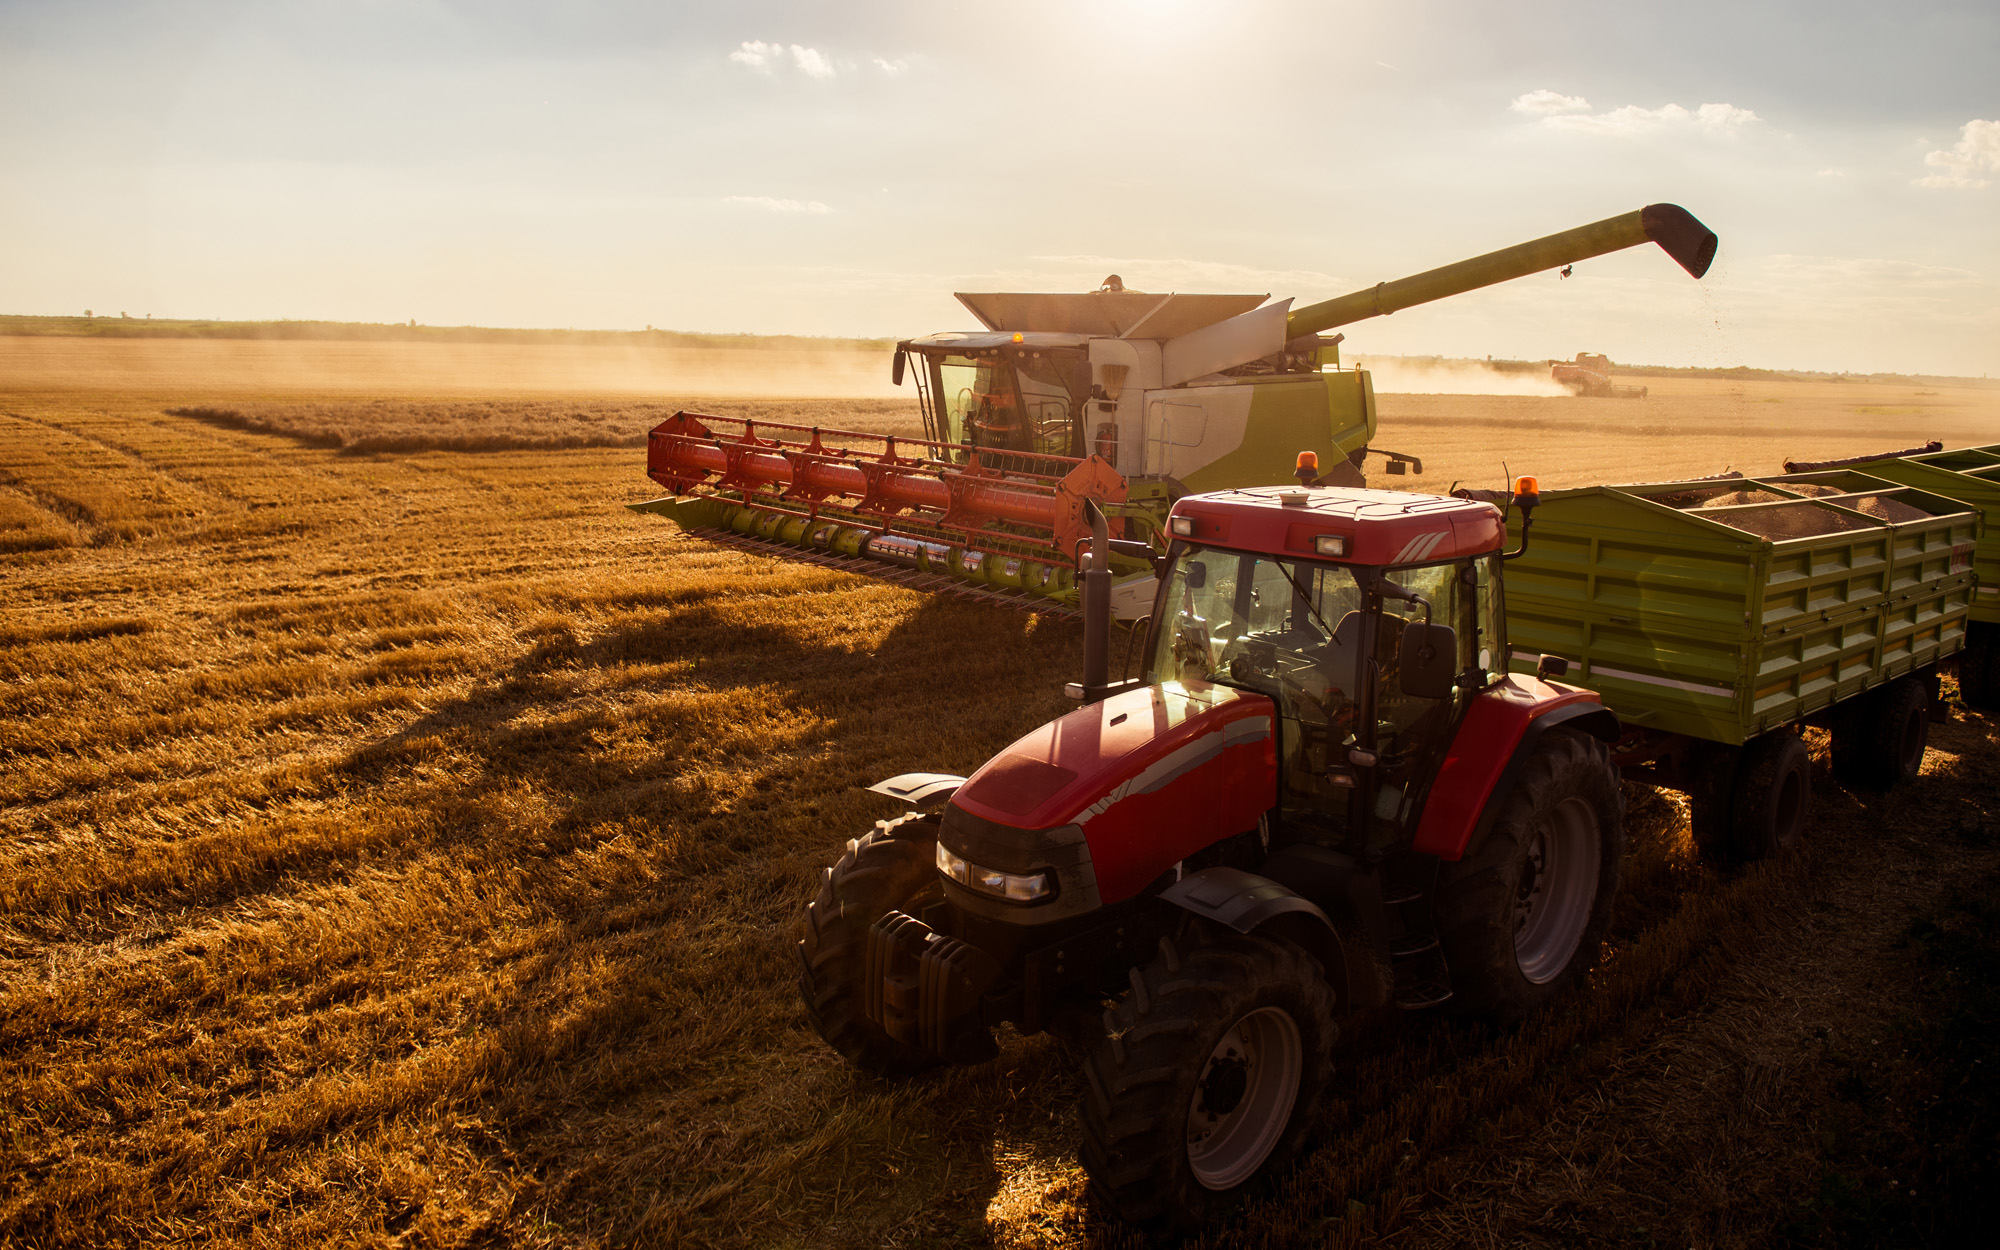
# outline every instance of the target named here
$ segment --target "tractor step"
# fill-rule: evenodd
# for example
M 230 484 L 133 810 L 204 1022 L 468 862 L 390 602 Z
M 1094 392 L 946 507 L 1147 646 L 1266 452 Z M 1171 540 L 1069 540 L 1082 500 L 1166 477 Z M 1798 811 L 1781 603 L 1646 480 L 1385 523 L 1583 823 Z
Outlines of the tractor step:
M 1439 950 L 1439 943 L 1434 934 L 1411 935 L 1398 943 L 1392 944 L 1391 951 L 1392 958 L 1397 961 L 1407 960 Z

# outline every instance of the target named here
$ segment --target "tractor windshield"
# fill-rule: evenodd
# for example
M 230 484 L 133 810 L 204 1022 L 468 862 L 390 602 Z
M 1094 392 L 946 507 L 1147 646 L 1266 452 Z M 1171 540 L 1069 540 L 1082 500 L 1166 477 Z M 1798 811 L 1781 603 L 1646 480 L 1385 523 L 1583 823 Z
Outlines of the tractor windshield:
M 1241 686 L 1280 696 L 1303 718 L 1331 728 L 1351 721 L 1358 685 L 1358 653 L 1361 592 L 1348 568 L 1230 552 L 1193 550 L 1177 562 L 1168 591 L 1168 614 L 1159 630 L 1152 674 L 1159 681 L 1203 680 Z
M 1405 626 L 1428 619 L 1454 628 L 1458 642 L 1457 671 L 1473 669 L 1477 588 L 1467 563 L 1448 563 L 1385 571 L 1386 580 L 1424 597 L 1431 611 L 1407 599 L 1382 598 L 1372 612 L 1353 568 L 1245 553 L 1185 548 L 1171 575 L 1149 674 L 1154 682 L 1207 681 L 1256 690 L 1277 702 L 1281 718 L 1281 811 L 1288 822 L 1327 838 L 1390 836 L 1418 811 L 1441 749 L 1463 706 L 1463 692 L 1438 700 L 1403 693 L 1398 660 Z M 1379 765 L 1366 771 L 1350 767 L 1349 752 L 1358 745 L 1374 753 Z M 1363 728 L 1364 709 L 1372 709 L 1373 725 Z

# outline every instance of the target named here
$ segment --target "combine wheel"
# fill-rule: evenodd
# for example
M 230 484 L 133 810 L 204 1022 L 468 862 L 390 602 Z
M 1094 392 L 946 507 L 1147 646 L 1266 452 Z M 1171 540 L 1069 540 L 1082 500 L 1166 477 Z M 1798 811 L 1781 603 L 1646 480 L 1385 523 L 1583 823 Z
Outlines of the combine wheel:
M 905 1072 L 924 1065 L 923 1055 L 891 1037 L 865 1014 L 863 1005 L 868 933 L 876 921 L 891 910 L 911 911 L 942 896 L 935 865 L 937 826 L 934 819 L 912 813 L 851 841 L 839 862 L 824 872 L 820 892 L 807 909 L 805 936 L 797 946 L 801 965 L 800 989 L 809 1019 L 820 1036 L 852 1064 L 875 1073 Z
M 1105 1014 L 1105 1034 L 1096 1041 L 1084 1064 L 1082 1156 L 1094 1195 L 1127 1222 L 1162 1230 L 1186 1230 L 1205 1224 L 1228 1210 L 1297 1149 L 1328 1073 L 1335 1037 L 1335 995 L 1318 963 L 1302 949 L 1284 940 L 1228 934 L 1210 943 L 1177 947 L 1167 940 L 1151 965 L 1131 971 L 1132 990 Z
M 1451 972 L 1455 1005 L 1466 1011 L 1513 1022 L 1566 989 L 1594 965 L 1617 888 L 1623 847 L 1622 808 L 1616 772 L 1602 741 L 1558 730 L 1546 735 L 1532 747 L 1518 782 L 1484 840 L 1463 859 L 1441 866 L 1436 903 L 1440 938 Z
M 1737 864 L 1753 862 L 1790 850 L 1800 839 L 1809 815 L 1812 795 L 1810 759 L 1804 744 L 1790 729 L 1780 729 L 1744 744 L 1734 783 L 1729 835 L 1726 847 L 1727 859 Z
M 1924 683 L 1906 675 L 1840 708 L 1831 731 L 1834 772 L 1846 783 L 1864 789 L 1887 790 L 1918 777 L 1928 740 L 1930 717 L 1930 694 Z

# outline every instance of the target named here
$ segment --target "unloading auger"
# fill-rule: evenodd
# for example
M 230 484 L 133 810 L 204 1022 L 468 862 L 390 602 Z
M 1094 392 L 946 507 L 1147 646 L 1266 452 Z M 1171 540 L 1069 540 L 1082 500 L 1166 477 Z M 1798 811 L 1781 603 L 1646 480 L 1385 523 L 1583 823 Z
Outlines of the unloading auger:
M 679 412 L 650 432 L 647 475 L 674 494 L 629 506 L 668 517 L 699 538 L 1061 616 L 1078 612 L 1077 563 L 1087 501 L 1102 508 L 1113 529 L 1113 611 L 1124 620 L 1145 616 L 1153 601 L 1153 559 L 1169 546 L 1164 521 L 1176 500 L 1192 492 L 1289 483 L 1360 486 L 1365 455 L 1385 456 L 1391 475 L 1422 470 L 1419 457 L 1372 448 L 1378 412 L 1369 374 L 1339 368 L 1337 327 L 1649 242 L 1657 243 L 1696 279 L 1708 272 L 1717 237 L 1681 207 L 1662 203 L 1301 308 L 1260 295 L 1150 294 L 1125 289 L 1115 276 L 1095 293 L 959 293 L 985 330 L 936 334 L 898 343 L 891 372 L 896 385 L 914 375 L 926 432 L 922 439 Z

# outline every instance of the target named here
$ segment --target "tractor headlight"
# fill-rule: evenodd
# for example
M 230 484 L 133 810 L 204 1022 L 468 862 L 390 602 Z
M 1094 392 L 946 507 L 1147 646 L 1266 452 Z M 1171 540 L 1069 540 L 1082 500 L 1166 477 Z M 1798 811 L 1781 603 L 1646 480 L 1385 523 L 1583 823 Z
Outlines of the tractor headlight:
M 959 884 L 1009 901 L 1032 902 L 1048 897 L 1053 890 L 1047 873 L 1011 874 L 972 864 L 949 850 L 940 841 L 936 850 L 936 860 L 939 871 Z
M 1174 536 L 1190 539 L 1193 535 L 1193 518 L 1188 516 L 1170 517 L 1169 525 L 1170 531 Z

